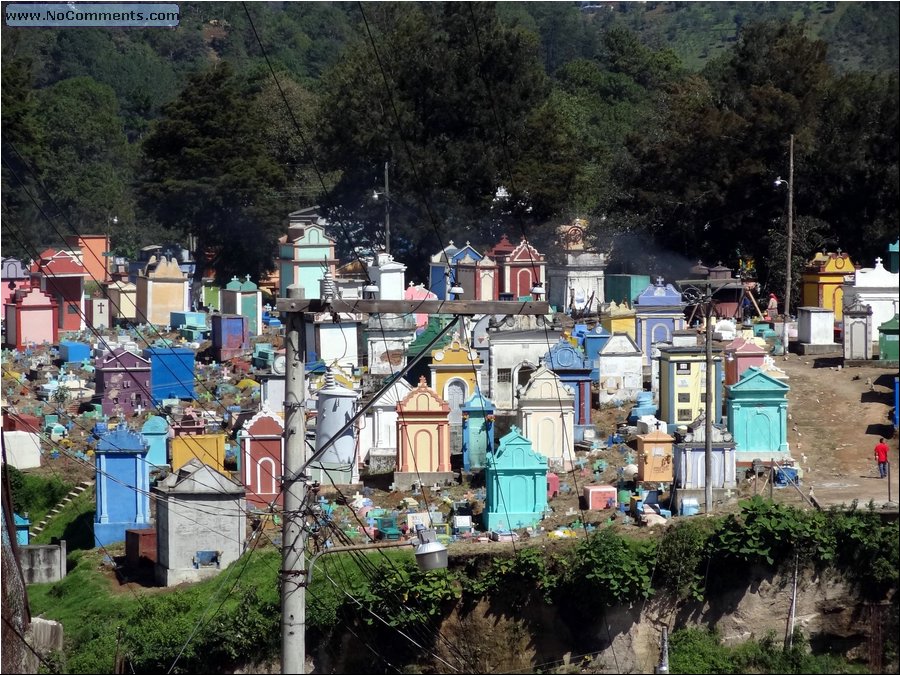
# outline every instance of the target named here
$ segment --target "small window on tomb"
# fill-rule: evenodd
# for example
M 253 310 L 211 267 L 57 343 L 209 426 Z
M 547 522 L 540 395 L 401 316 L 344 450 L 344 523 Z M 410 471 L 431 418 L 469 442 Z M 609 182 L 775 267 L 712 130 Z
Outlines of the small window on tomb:
M 78 314 L 79 312 L 79 307 L 71 304 L 67 306 L 67 313 L 70 314 Z
M 677 414 L 677 421 L 693 421 L 692 414 L 692 409 L 678 409 Z
M 680 362 L 676 364 L 676 373 L 680 374 L 685 373 L 691 373 L 691 363 Z
M 702 392 L 700 395 L 700 399 L 701 403 L 705 403 L 707 398 L 705 392 Z
M 219 567 L 221 552 L 210 550 L 204 551 L 196 551 L 193 561 L 195 568 L 210 567 Z
M 510 383 L 512 380 L 512 370 L 504 368 L 502 369 L 498 369 L 498 383 Z
M 690 393 L 678 393 L 678 403 L 690 403 Z

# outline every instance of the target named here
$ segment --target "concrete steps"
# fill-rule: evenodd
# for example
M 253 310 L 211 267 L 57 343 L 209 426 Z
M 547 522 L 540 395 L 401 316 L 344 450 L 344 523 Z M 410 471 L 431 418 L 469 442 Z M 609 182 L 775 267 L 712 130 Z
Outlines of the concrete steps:
M 95 480 L 83 481 L 70 491 L 44 518 L 41 522 L 31 528 L 31 535 L 35 536 L 41 533 L 47 526 L 54 516 L 55 516 L 68 504 L 76 497 L 94 484 Z

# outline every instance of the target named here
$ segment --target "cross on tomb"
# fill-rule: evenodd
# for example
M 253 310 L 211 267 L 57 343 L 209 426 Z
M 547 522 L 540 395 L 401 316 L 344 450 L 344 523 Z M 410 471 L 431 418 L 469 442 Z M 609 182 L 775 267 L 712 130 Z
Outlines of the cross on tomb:
M 395 482 L 391 482 L 391 483 L 389 486 L 389 490 L 392 492 L 396 491 L 397 489 L 396 483 Z

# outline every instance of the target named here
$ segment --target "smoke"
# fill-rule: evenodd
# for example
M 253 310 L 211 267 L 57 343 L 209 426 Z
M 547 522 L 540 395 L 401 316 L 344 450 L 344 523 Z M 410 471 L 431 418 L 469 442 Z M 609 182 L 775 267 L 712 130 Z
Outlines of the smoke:
M 683 255 L 661 247 L 647 233 L 618 233 L 611 238 L 611 253 L 606 270 L 606 274 L 646 274 L 652 277 L 661 276 L 668 282 L 689 277 L 689 269 L 698 263 L 697 259 L 692 260 Z M 707 266 L 714 266 L 719 261 L 707 262 Z

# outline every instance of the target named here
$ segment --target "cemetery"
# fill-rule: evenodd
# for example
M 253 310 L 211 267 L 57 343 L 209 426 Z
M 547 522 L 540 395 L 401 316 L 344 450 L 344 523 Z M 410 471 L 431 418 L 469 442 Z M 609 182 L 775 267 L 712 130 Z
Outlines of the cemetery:
M 555 311 L 542 326 L 532 317 L 485 317 L 434 342 L 447 318 L 406 319 L 310 316 L 307 322 L 307 434 L 318 518 L 345 542 L 403 541 L 421 525 L 438 541 L 475 552 L 527 539 L 560 540 L 583 537 L 603 526 L 653 527 L 705 511 L 706 449 L 710 447 L 715 510 L 737 509 L 738 498 L 779 487 L 782 501 L 808 503 L 815 483 L 817 499 L 839 499 L 818 474 L 841 464 L 822 459 L 810 436 L 802 437 L 798 421 L 835 413 L 824 404 L 808 405 L 816 374 L 846 378 L 848 387 L 884 386 L 879 356 L 896 361 L 896 318 L 877 325 L 861 291 L 867 278 L 844 292 L 843 333 L 833 331 L 835 286 L 830 280 L 830 307 L 798 307 L 797 338 L 788 359 L 775 355 L 783 333 L 770 321 L 740 321 L 727 314 L 706 325 L 674 284 L 635 274 L 609 278 L 610 303 L 604 298 L 603 259 L 570 242 L 566 275 L 526 241 L 514 246 L 506 237 L 486 253 L 450 245 L 431 258 L 437 298 L 458 287 L 485 300 L 521 295 L 538 281 L 564 279 L 596 314 Z M 206 282 L 203 297 L 216 297 L 217 307 L 187 311 L 188 274 L 175 261 L 150 257 L 139 273 L 134 309 L 117 308 L 128 290 L 121 280 L 109 283 L 110 325 L 63 331 L 56 318 L 57 302 L 36 288 L 20 287 L 6 301 L 10 319 L 46 309 L 46 320 L 15 322 L 4 354 L 4 428 L 9 435 L 10 459 L 25 471 L 65 471 L 86 482 L 94 496 L 93 542 L 102 547 L 136 546 L 120 563 L 166 586 L 217 574 L 241 553 L 232 544 L 261 530 L 276 534 L 275 519 L 283 505 L 285 322 L 251 279 L 234 278 L 213 294 Z M 296 212 L 283 247 L 282 272 L 318 293 L 362 297 L 359 282 L 313 271 L 307 256 L 334 252 L 312 212 Z M 382 254 L 368 268 L 395 299 L 411 298 L 403 264 Z M 240 534 L 227 542 L 199 537 L 206 526 L 185 515 L 207 500 L 225 528 Z M 712 366 L 712 425 L 705 422 L 707 364 Z M 418 365 L 402 378 L 392 375 L 431 344 Z M 172 535 L 189 531 L 199 536 L 186 549 Z M 846 363 L 821 368 L 816 356 Z M 712 344 L 710 360 L 703 349 L 707 330 Z

